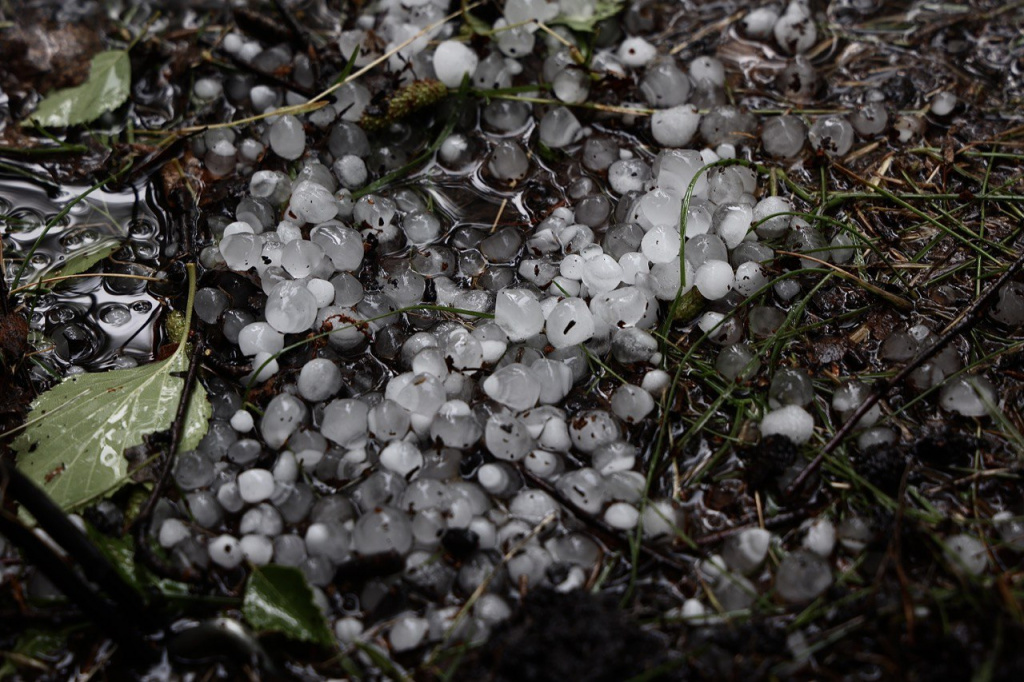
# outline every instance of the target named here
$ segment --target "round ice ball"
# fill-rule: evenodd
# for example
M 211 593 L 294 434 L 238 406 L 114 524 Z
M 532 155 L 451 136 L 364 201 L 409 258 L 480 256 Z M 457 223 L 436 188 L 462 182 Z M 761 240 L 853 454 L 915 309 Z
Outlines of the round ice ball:
M 301 122 L 293 115 L 284 115 L 277 119 L 271 126 L 269 136 L 270 145 L 273 152 L 282 158 L 288 160 L 298 159 L 304 152 L 306 144 L 306 135 Z
M 437 45 L 433 57 L 433 65 L 436 76 L 444 85 L 450 88 L 458 88 L 466 75 L 472 76 L 478 65 L 479 61 L 476 52 L 464 43 L 452 40 L 446 40 Z
M 781 435 L 786 437 L 797 444 L 807 443 L 813 434 L 814 419 L 806 410 L 796 405 L 789 405 L 772 411 L 765 415 L 760 426 L 761 436 Z
M 695 107 L 691 104 L 681 105 L 657 111 L 651 117 L 651 125 L 652 135 L 659 144 L 668 147 L 684 147 L 692 141 L 700 125 L 700 115 Z
M 727 295 L 731 289 L 736 275 L 729 263 L 719 260 L 709 260 L 700 266 L 695 273 L 695 285 L 703 297 L 709 300 L 717 300 Z
M 805 124 L 795 115 L 783 115 L 776 117 L 769 118 L 764 124 L 761 137 L 765 152 L 772 156 L 779 158 L 792 158 L 799 154 L 802 149 L 807 138 L 807 130 Z
M 267 322 L 277 331 L 284 334 L 301 332 L 309 329 L 315 320 L 318 310 L 315 298 L 308 288 L 298 282 L 285 280 L 275 285 L 268 295 L 266 306 L 266 314 Z
M 546 322 L 547 337 L 552 346 L 556 348 L 563 348 L 583 343 L 593 337 L 595 330 L 593 315 L 585 302 L 577 298 L 567 298 L 557 303 L 549 315 Z
M 825 116 L 816 120 L 808 132 L 808 139 L 815 150 L 820 150 L 832 157 L 839 157 L 845 155 L 851 149 L 854 137 L 854 131 L 852 126 L 844 117 L 836 116 Z

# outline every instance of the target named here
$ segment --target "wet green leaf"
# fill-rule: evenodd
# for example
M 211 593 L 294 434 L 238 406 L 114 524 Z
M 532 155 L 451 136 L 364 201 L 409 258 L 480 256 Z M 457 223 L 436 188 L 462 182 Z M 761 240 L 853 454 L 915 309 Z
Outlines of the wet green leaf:
M 79 274 L 87 271 L 94 265 L 116 251 L 121 245 L 120 240 L 112 239 L 100 242 L 97 246 L 81 249 L 65 261 L 64 265 L 56 270 L 52 276 L 65 276 Z
M 0 669 L 0 680 L 22 671 L 31 670 L 36 674 L 50 670 L 50 665 L 58 654 L 66 648 L 67 638 L 73 628 L 55 628 L 53 629 L 30 629 L 23 632 L 19 637 L 13 649 L 4 655 L 4 662 Z
M 292 639 L 320 644 L 326 647 L 335 647 L 335 641 L 324 616 L 313 600 L 313 593 L 302 573 L 294 567 L 270 565 L 253 568 L 244 593 L 242 612 L 249 624 L 258 631 L 280 633 Z
M 65 510 L 74 511 L 96 499 L 110 494 L 130 481 L 125 449 L 143 444 L 144 436 L 170 428 L 176 414 L 184 382 L 180 376 L 188 367 L 185 336 L 167 360 L 134 368 L 73 376 L 40 396 L 34 402 L 24 430 L 13 442 L 19 469 L 40 486 Z M 194 449 L 207 431 L 211 408 L 204 389 L 197 383 L 190 399 L 183 426 L 180 450 Z M 190 293 L 186 318 L 190 317 L 195 275 L 191 272 Z
M 131 67 L 128 53 L 123 50 L 113 50 L 99 53 L 93 57 L 88 78 L 81 85 L 52 92 L 43 99 L 34 113 L 30 115 L 29 121 L 45 127 L 63 127 L 91 122 L 103 114 L 120 106 L 128 99 L 131 79 Z
M 594 4 L 593 13 L 588 16 L 561 15 L 550 23 L 564 25 L 577 32 L 593 32 L 599 22 L 616 16 L 625 6 L 625 0 L 597 0 Z
M 185 583 L 157 577 L 142 564 L 136 560 L 133 538 L 128 534 L 118 538 L 101 533 L 90 526 L 87 531 L 90 539 L 108 559 L 121 576 L 136 589 L 144 593 L 150 589 L 155 589 L 165 595 L 181 596 L 190 594 L 189 586 Z

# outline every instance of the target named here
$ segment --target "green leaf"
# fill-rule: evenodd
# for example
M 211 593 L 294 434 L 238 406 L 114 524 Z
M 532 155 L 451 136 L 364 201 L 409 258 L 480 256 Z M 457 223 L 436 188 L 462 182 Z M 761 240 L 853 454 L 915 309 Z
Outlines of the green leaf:
M 115 238 L 99 241 L 94 245 L 78 250 L 69 258 L 51 276 L 65 276 L 79 274 L 87 271 L 94 265 L 116 251 L 121 245 L 121 241 Z
M 575 31 L 582 32 L 594 32 L 596 25 L 600 22 L 613 17 L 623 10 L 625 4 L 625 0 L 597 0 L 594 6 L 593 13 L 588 16 L 561 15 L 549 23 L 564 25 Z
M 263 632 L 277 632 L 295 640 L 310 642 L 333 648 L 335 641 L 324 616 L 313 600 L 313 593 L 301 571 L 290 566 L 269 565 L 261 567 L 254 566 L 246 586 L 242 608 L 243 616 L 254 629 Z
M 167 596 L 184 596 L 190 594 L 189 586 L 184 583 L 156 576 L 141 563 L 136 561 L 134 541 L 130 533 L 118 538 L 101 533 L 91 526 L 87 526 L 88 537 L 103 553 L 125 580 L 136 589 L 144 594 L 150 589 L 155 589 Z
M 68 636 L 74 628 L 65 628 L 61 629 L 27 629 L 19 636 L 14 648 L 4 656 L 4 664 L 0 668 L 0 679 L 16 674 L 21 668 L 27 668 L 36 671 L 48 672 L 59 653 L 66 649 Z
M 144 436 L 170 428 L 177 411 L 184 382 L 178 375 L 187 371 L 186 335 L 170 357 L 163 361 L 134 368 L 70 377 L 35 400 L 24 430 L 13 443 L 19 469 L 44 490 L 65 510 L 74 511 L 101 497 L 109 495 L 130 481 L 125 449 L 143 444 Z M 195 449 L 206 432 L 212 411 L 203 387 L 197 383 L 190 398 L 182 430 L 180 450 Z M 194 270 L 190 268 L 190 289 L 186 317 L 190 319 L 195 287 Z
M 103 114 L 120 106 L 128 99 L 131 79 L 131 67 L 128 53 L 123 50 L 113 50 L 98 53 L 93 57 L 88 78 L 81 85 L 52 92 L 41 101 L 37 109 L 28 119 L 32 122 L 45 127 L 63 127 L 91 122 Z

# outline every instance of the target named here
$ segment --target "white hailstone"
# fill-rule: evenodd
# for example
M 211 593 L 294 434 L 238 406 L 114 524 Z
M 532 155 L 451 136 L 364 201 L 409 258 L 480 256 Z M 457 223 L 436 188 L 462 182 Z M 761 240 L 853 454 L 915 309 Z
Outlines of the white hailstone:
M 278 171 L 256 171 L 250 180 L 249 189 L 251 195 L 255 198 L 266 199 L 276 206 L 281 204 L 290 197 L 292 180 L 286 175 Z
M 319 245 L 303 240 L 294 240 L 282 246 L 280 252 L 281 258 L 280 263 L 284 270 L 295 279 L 308 278 L 323 259 L 324 255 L 323 249 Z M 317 301 L 317 307 L 322 307 Z M 333 286 L 330 291 L 333 295 Z M 327 302 L 333 300 L 333 296 Z
M 321 432 L 326 438 L 343 447 L 354 447 L 366 439 L 368 431 L 368 414 L 369 408 L 365 402 L 355 399 L 337 399 L 328 404 L 324 411 L 321 426 Z
M 443 379 L 448 375 L 448 368 L 443 351 L 440 348 L 432 347 L 421 350 L 413 359 L 411 365 L 411 369 L 414 373 L 421 374 L 428 374 Z
M 232 416 L 230 420 L 230 424 L 232 428 L 240 433 L 249 433 L 254 427 L 254 420 L 252 414 L 245 410 L 237 410 Z
M 254 110 L 261 112 L 274 108 L 278 102 L 278 93 L 274 88 L 263 85 L 257 85 L 250 90 L 250 101 Z
M 576 142 L 582 134 L 582 126 L 573 113 L 563 106 L 548 111 L 542 118 L 538 127 L 540 141 L 545 145 L 553 149 L 560 149 Z
M 226 534 L 218 537 L 209 542 L 207 547 L 209 556 L 212 561 L 219 566 L 229 569 L 236 568 L 244 561 L 245 557 L 239 542 L 235 537 Z
M 622 279 L 624 284 L 631 285 L 635 284 L 637 275 L 645 275 L 650 273 L 650 261 L 645 255 L 639 252 L 626 252 L 620 256 L 619 263 L 623 271 Z
M 559 263 L 559 272 L 561 276 L 573 280 L 581 280 L 584 273 L 586 261 L 580 254 L 569 254 Z
M 784 13 L 774 24 L 773 31 L 776 41 L 783 50 L 791 54 L 800 54 L 808 51 L 816 43 L 817 31 L 814 21 L 805 5 L 798 1 L 794 1 L 789 3 Z
M 902 143 L 908 142 L 916 136 L 923 133 L 925 126 L 922 118 L 914 115 L 903 115 L 898 117 L 892 126 L 898 135 L 898 141 Z
M 652 538 L 668 536 L 673 536 L 680 524 L 679 512 L 675 508 L 672 502 L 668 500 L 657 500 L 649 503 L 645 506 L 641 516 L 642 529 L 645 537 Z
M 221 48 L 226 52 L 233 55 L 237 55 L 240 50 L 242 49 L 244 42 L 243 38 L 238 34 L 233 32 L 226 35 L 221 43 Z
M 264 535 L 256 534 L 244 535 L 240 542 L 240 547 L 244 556 L 250 563 L 260 566 L 269 564 L 273 555 L 273 541 Z
M 674 227 L 666 225 L 656 225 L 648 232 L 644 236 L 641 242 L 641 249 L 644 256 L 653 263 L 668 263 L 678 258 L 681 242 L 679 231 Z
M 694 278 L 694 284 L 703 297 L 709 300 L 717 300 L 723 298 L 729 293 L 735 279 L 734 271 L 728 262 L 717 260 L 708 260 L 697 269 Z
M 609 186 L 616 195 L 623 195 L 630 191 L 641 191 L 651 176 L 651 170 L 646 163 L 638 159 L 617 160 L 608 168 L 608 178 Z
M 295 117 L 291 115 L 284 115 L 279 118 L 271 125 L 269 135 L 270 147 L 275 154 L 287 160 L 296 160 L 303 154 L 306 144 L 306 135 L 301 122 Z
M 284 280 L 274 285 L 267 297 L 265 313 L 269 325 L 282 334 L 302 332 L 310 328 L 316 319 L 318 309 L 316 300 L 311 292 L 299 282 Z
M 558 404 L 567 396 L 572 387 L 573 381 L 572 371 L 565 363 L 547 358 L 542 358 L 534 361 L 529 368 L 540 384 L 539 403 L 546 405 Z
M 263 241 L 257 235 L 242 233 L 237 233 L 223 238 L 218 246 L 225 263 L 230 269 L 238 271 L 245 271 L 259 264 L 263 248 Z
M 720 207 L 714 214 L 715 232 L 722 240 L 730 251 L 734 249 L 747 238 L 751 225 L 753 213 L 751 207 L 741 204 L 730 204 Z
M 391 379 L 385 389 L 385 398 L 394 401 L 404 408 L 414 417 L 423 417 L 431 421 L 447 398 L 443 384 L 437 377 L 431 375 L 408 372 L 397 376 Z M 414 428 L 419 428 L 413 422 Z M 429 422 L 425 425 L 429 427 Z
M 551 311 L 546 320 L 546 332 L 549 343 L 557 349 L 581 344 L 591 339 L 595 332 L 595 324 L 593 316 L 586 303 L 578 298 L 569 298 L 558 302 Z
M 560 71 L 553 79 L 551 85 L 551 90 L 558 100 L 570 104 L 580 104 L 586 101 L 590 90 L 590 82 L 588 73 L 580 68 L 568 67 Z M 560 137 L 567 140 L 571 133 L 574 138 L 577 131 L 570 121 L 575 120 L 575 116 L 569 112 L 572 119 L 565 118 L 567 129 Z
M 161 525 L 158 537 L 158 542 L 162 548 L 169 549 L 185 539 L 190 535 L 188 528 L 180 519 L 169 518 L 164 520 Z
M 752 260 L 739 265 L 736 269 L 733 288 L 743 295 L 748 297 L 754 294 L 763 287 L 768 281 L 761 266 Z
M 836 157 L 843 156 L 851 149 L 854 139 L 854 129 L 844 116 L 825 116 L 816 120 L 809 130 L 807 135 L 812 147 L 816 150 L 822 150 L 829 156 Z
M 771 536 L 768 531 L 760 528 L 750 528 L 730 537 L 724 544 L 722 554 L 725 561 L 731 570 L 746 575 L 753 573 L 762 563 L 767 555 Z
M 256 231 L 249 222 L 241 221 L 237 221 L 229 224 L 224 228 L 222 235 L 222 239 L 228 237 L 238 234 L 254 234 Z
M 943 387 L 940 393 L 939 400 L 940 405 L 947 411 L 970 417 L 981 417 L 989 415 L 990 410 L 997 409 L 998 399 L 995 387 L 988 379 L 980 376 L 960 376 L 948 381 Z
M 618 440 L 621 434 L 617 423 L 611 414 L 603 410 L 589 410 L 579 413 L 571 422 L 569 432 L 573 444 L 578 451 L 585 453 L 591 453 L 603 446 Z
M 269 446 L 276 449 L 281 447 L 306 417 L 307 411 L 304 403 L 294 396 L 287 394 L 279 394 L 268 403 L 261 421 L 260 430 L 264 439 Z
M 622 281 L 622 267 L 612 256 L 603 253 L 589 259 L 584 263 L 582 281 L 592 293 L 603 293 L 614 290 Z
M 796 405 L 789 405 L 767 413 L 760 424 L 760 429 L 762 436 L 777 435 L 783 435 L 798 445 L 808 442 L 813 434 L 814 422 L 814 417 L 801 407 Z
M 532 545 L 528 545 L 507 561 L 507 571 L 512 584 L 521 584 L 528 587 L 537 585 L 544 580 L 546 570 L 551 564 L 551 557 L 543 548 Z
M 413 540 L 411 523 L 406 512 L 391 507 L 381 506 L 364 513 L 356 523 L 352 535 L 352 546 L 355 551 L 364 555 L 371 555 L 392 552 L 405 555 L 411 548 Z
M 294 457 L 297 464 L 307 471 L 312 470 L 323 458 L 325 453 L 317 449 L 304 449 L 295 453 Z
M 658 154 L 651 169 L 654 175 L 658 187 L 678 192 L 680 196 L 684 195 L 695 178 L 692 196 L 698 198 L 706 198 L 708 186 L 707 173 L 699 171 L 706 163 L 699 152 L 692 150 L 666 149 Z
M 395 620 L 389 631 L 388 640 L 392 651 L 398 653 L 414 649 L 424 642 L 429 626 L 427 619 L 410 615 L 406 615 Z
M 784 236 L 789 230 L 793 221 L 793 216 L 788 214 L 794 211 L 792 203 L 787 198 L 771 196 L 760 200 L 753 206 L 750 216 L 751 226 L 758 237 L 764 239 L 774 239 Z M 747 240 L 752 237 L 748 235 Z
M 530 291 L 523 289 L 501 289 L 495 297 L 494 322 L 507 334 L 509 341 L 515 343 L 520 342 L 537 335 L 544 329 L 544 317 L 539 301 Z
M 504 466 L 494 463 L 489 463 L 481 466 L 477 472 L 477 481 L 487 492 L 493 495 L 502 496 L 516 492 L 521 484 L 509 469 Z
M 649 285 L 658 300 L 673 301 L 678 294 L 686 293 L 694 286 L 695 276 L 694 268 L 688 260 L 683 260 L 683 273 L 680 273 L 680 260 L 678 257 L 667 263 L 660 263 L 652 265 L 650 273 L 651 281 Z
M 557 454 L 543 450 L 533 450 L 524 460 L 525 466 L 528 471 L 538 477 L 544 480 L 548 480 L 561 473 L 563 466 L 562 460 Z
M 955 94 L 946 91 L 942 91 L 933 96 L 929 105 L 931 112 L 937 116 L 942 117 L 948 116 L 955 108 L 958 100 Z
M 298 479 L 299 471 L 299 466 L 295 454 L 285 449 L 279 456 L 273 467 L 272 473 L 275 481 L 283 483 L 293 483 Z
M 250 469 L 239 474 L 237 480 L 239 494 L 244 501 L 251 504 L 258 503 L 270 499 L 274 491 L 275 483 L 273 474 L 265 469 Z
M 318 308 L 323 308 L 331 304 L 334 300 L 336 292 L 333 284 L 325 279 L 319 278 L 311 278 L 306 284 L 307 289 L 313 294 Z
M 511 515 L 528 523 L 536 524 L 542 521 L 551 514 L 557 514 L 560 508 L 558 504 L 548 493 L 537 489 L 523 488 L 510 502 L 508 508 Z
M 671 375 L 666 371 L 659 369 L 653 369 L 645 374 L 641 382 L 641 387 L 654 397 L 659 398 L 664 394 L 672 382 Z
M 220 486 L 217 491 L 217 501 L 226 512 L 235 513 L 241 510 L 244 506 L 244 502 L 241 498 L 238 492 L 238 487 L 236 481 L 230 481 Z
M 349 645 L 358 640 L 364 631 L 364 627 L 362 621 L 357 618 L 351 617 L 343 617 L 336 622 L 334 628 L 335 635 L 339 642 L 344 645 Z
M 310 241 L 321 246 L 337 270 L 344 272 L 353 272 L 359 269 L 362 262 L 365 250 L 362 237 L 359 232 L 336 221 L 331 221 L 317 226 L 310 231 Z
M 645 66 L 654 59 L 657 54 L 657 50 L 654 45 L 639 37 L 632 37 L 624 40 L 620 45 L 618 49 L 617 55 L 619 59 L 624 65 L 635 68 Z
M 598 515 L 608 500 L 607 488 L 601 474 L 592 468 L 586 467 L 566 473 L 560 477 L 555 484 L 560 493 L 575 507 L 585 513 L 592 515 Z
M 779 15 L 776 9 L 771 7 L 756 8 L 747 13 L 741 21 L 741 24 L 744 35 L 754 39 L 764 40 L 768 38 L 772 35 L 774 25 L 778 19 Z
M 691 104 L 685 104 L 656 111 L 651 117 L 651 132 L 656 142 L 666 147 L 684 147 L 692 141 L 700 125 L 700 115 L 696 107 Z
M 273 353 L 258 352 L 254 355 L 252 365 L 253 371 L 249 376 L 254 382 L 261 383 L 267 381 L 279 371 L 279 365 Z
M 806 536 L 804 538 L 802 544 L 804 548 L 817 555 L 826 558 L 831 555 L 836 543 L 836 530 L 834 525 L 828 519 L 820 518 L 813 521 L 808 527 Z
M 487 395 L 493 400 L 517 411 L 528 409 L 536 404 L 540 395 L 541 387 L 536 375 L 525 365 L 518 363 L 512 363 L 497 370 L 484 380 L 482 387 Z
M 343 186 L 351 190 L 357 189 L 365 185 L 370 176 L 364 160 L 360 157 L 353 154 L 346 154 L 339 159 L 333 164 L 332 168 Z
M 832 400 L 832 407 L 839 415 L 843 423 L 847 422 L 855 411 L 870 397 L 871 391 L 869 387 L 858 381 L 849 381 L 841 386 L 834 392 Z M 858 420 L 858 429 L 869 428 L 875 424 L 881 416 L 881 407 L 876 404 Z
M 622 502 L 617 502 L 610 505 L 605 512 L 603 517 L 606 523 L 613 528 L 620 530 L 631 530 L 636 527 L 640 517 L 638 509 L 632 505 Z
M 408 411 L 393 400 L 387 399 L 372 407 L 368 414 L 368 427 L 371 435 L 382 442 L 404 437 L 410 427 L 410 419 Z
M 511 616 L 512 612 L 511 608 L 505 600 L 498 595 L 488 593 L 480 596 L 473 606 L 473 613 L 476 618 L 489 625 L 496 625 L 506 620 Z
M 317 183 L 307 180 L 299 181 L 294 187 L 289 205 L 290 212 L 300 219 L 308 223 L 319 224 L 332 219 L 337 215 L 338 205 L 334 196 L 328 189 Z
M 625 384 L 615 390 L 612 395 L 610 403 L 613 414 L 627 423 L 638 423 L 654 409 L 655 405 L 650 393 L 635 385 Z
M 829 563 L 821 557 L 805 550 L 798 550 L 785 557 L 777 569 L 775 584 L 776 592 L 783 601 L 796 604 L 804 604 L 812 601 L 825 592 L 832 583 L 833 579 Z
M 495 458 L 506 461 L 518 461 L 524 458 L 534 447 L 534 442 L 522 420 L 510 415 L 502 413 L 496 413 L 489 417 L 484 430 L 484 438 L 487 449 Z
M 379 456 L 380 464 L 385 468 L 396 473 L 404 478 L 423 467 L 424 459 L 418 447 L 410 442 L 402 440 L 395 440 L 388 444 L 381 452 Z
M 689 65 L 689 71 L 691 78 L 694 82 L 706 81 L 716 86 L 720 87 L 724 86 L 726 77 L 724 64 L 719 60 L 713 57 L 707 56 L 699 56 L 691 61 Z

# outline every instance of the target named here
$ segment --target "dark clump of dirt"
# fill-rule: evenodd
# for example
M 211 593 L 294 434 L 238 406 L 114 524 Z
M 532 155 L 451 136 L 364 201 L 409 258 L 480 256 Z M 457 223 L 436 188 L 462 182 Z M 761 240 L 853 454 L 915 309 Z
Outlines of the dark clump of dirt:
M 756 680 L 768 678 L 770 669 L 783 661 L 786 650 L 786 634 L 783 627 L 767 619 L 755 619 L 732 627 L 720 628 L 706 628 L 697 630 L 688 642 L 687 648 L 691 650 L 686 678 L 712 680 Z
M 668 654 L 664 644 L 654 635 L 645 631 L 627 618 L 612 599 L 580 591 L 563 594 L 549 590 L 535 590 L 527 596 L 518 610 L 493 636 L 474 661 L 459 671 L 459 679 L 489 680 L 496 682 L 564 681 L 569 680 L 594 682 L 623 680 L 654 671 L 668 663 Z
M 855 462 L 855 467 L 865 480 L 886 494 L 893 496 L 898 492 L 907 463 L 907 458 L 899 448 L 887 445 L 872 448 L 861 454 Z
M 769 487 L 796 460 L 797 450 L 793 442 L 784 436 L 775 434 L 763 438 L 757 446 L 742 449 L 738 453 L 745 463 L 745 472 L 748 484 L 752 490 L 763 490 Z

